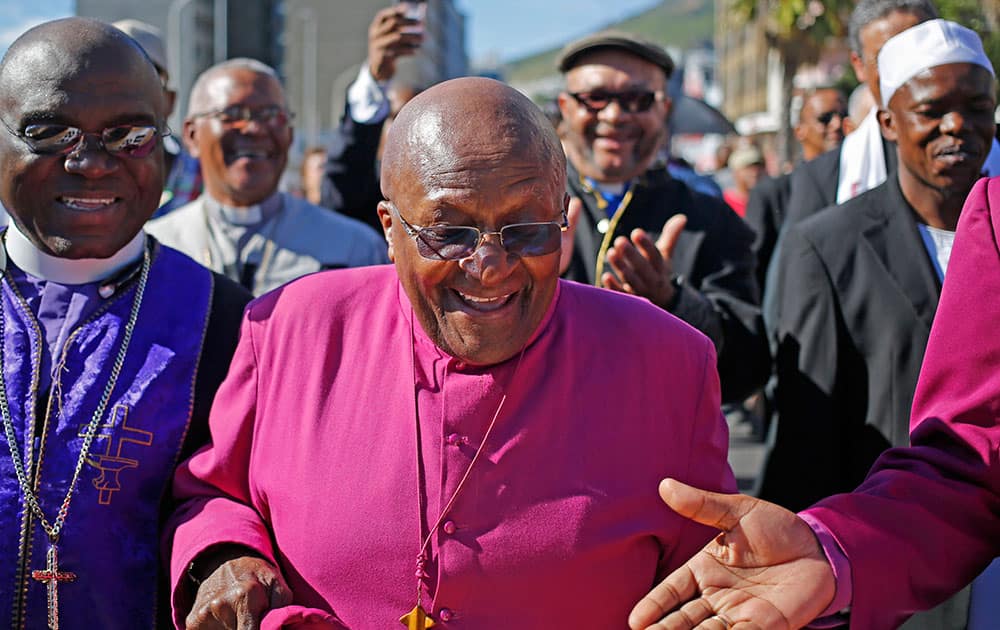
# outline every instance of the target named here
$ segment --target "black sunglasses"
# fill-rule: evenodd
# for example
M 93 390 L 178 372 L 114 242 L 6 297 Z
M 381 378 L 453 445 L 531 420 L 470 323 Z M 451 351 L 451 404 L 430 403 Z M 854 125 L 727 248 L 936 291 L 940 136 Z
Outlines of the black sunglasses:
M 82 146 L 86 136 L 97 136 L 99 145 L 110 154 L 132 158 L 142 158 L 148 156 L 157 145 L 157 140 L 170 134 L 169 128 L 160 129 L 157 125 L 130 124 L 108 127 L 97 133 L 87 133 L 76 127 L 62 124 L 48 123 L 36 123 L 27 125 L 19 132 L 14 130 L 4 121 L 0 119 L 7 131 L 24 142 L 35 154 L 60 155 L 67 155 L 77 151 Z
M 832 110 L 817 115 L 816 120 L 824 126 L 829 124 L 835 116 L 840 118 L 842 121 L 847 118 L 849 112 L 842 110 Z
M 425 227 L 409 224 L 400 214 L 397 208 L 390 201 L 388 205 L 402 224 L 407 234 L 415 241 L 418 253 L 425 259 L 451 261 L 464 259 L 474 254 L 485 236 L 492 234 L 499 235 L 501 245 L 507 252 L 523 258 L 546 255 L 557 251 L 561 244 L 561 232 L 567 229 L 568 224 L 565 212 L 562 213 L 562 222 L 538 222 L 509 224 L 497 231 L 483 231 L 475 227 L 467 226 L 439 225 Z
M 191 119 L 206 117 L 214 118 L 226 126 L 243 126 L 252 121 L 278 128 L 286 126 L 293 117 L 292 113 L 288 111 L 283 107 L 278 105 L 269 105 L 258 107 L 253 107 L 241 105 L 232 105 L 224 108 L 191 115 Z
M 659 97 L 660 93 L 652 91 L 635 90 L 622 92 L 612 92 L 600 90 L 595 90 L 587 92 L 569 93 L 573 98 L 592 113 L 599 113 L 613 101 L 618 103 L 621 109 L 629 113 L 638 113 L 648 111 Z

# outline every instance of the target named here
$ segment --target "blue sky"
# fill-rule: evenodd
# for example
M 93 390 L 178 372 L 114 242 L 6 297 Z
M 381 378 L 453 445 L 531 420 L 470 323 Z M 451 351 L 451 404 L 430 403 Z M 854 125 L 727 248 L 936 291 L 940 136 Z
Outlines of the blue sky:
M 467 16 L 467 41 L 471 59 L 479 59 L 494 53 L 502 59 L 507 60 L 559 44 L 570 38 L 587 33 L 601 26 L 656 4 L 658 0 L 455 0 Z M 75 3 L 71 0 L 0 0 L 0 51 L 6 50 L 10 42 L 26 29 L 42 21 L 72 14 Z

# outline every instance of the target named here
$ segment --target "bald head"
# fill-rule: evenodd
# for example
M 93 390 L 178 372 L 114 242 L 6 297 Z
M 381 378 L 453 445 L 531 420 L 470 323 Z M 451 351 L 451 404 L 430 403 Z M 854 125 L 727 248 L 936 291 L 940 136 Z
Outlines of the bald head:
M 140 89 L 150 86 L 156 87 L 156 93 L 162 93 L 159 77 L 155 67 L 143 49 L 134 40 L 112 25 L 89 18 L 71 17 L 44 23 L 28 30 L 12 43 L 0 63 L 0 103 L 7 105 L 18 100 L 27 86 L 39 87 L 53 85 L 71 77 L 83 76 L 112 69 L 136 83 Z M 157 108 L 165 113 L 166 101 L 157 104 Z
M 565 158 L 559 141 L 547 119 L 538 107 L 517 90 L 492 79 L 465 77 L 438 84 L 416 96 L 402 108 L 387 136 L 382 164 L 382 192 L 389 200 L 402 177 L 414 177 L 426 181 L 445 179 L 457 163 L 487 167 L 500 164 L 507 158 L 514 157 L 531 162 L 539 172 L 549 172 L 564 185 L 565 175 Z

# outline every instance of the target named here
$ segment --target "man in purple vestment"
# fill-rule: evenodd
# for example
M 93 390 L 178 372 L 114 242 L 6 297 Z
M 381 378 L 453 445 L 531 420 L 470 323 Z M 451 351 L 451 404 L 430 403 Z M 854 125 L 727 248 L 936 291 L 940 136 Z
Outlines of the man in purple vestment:
M 175 624 L 192 628 L 388 628 L 584 628 L 622 627 L 635 600 L 706 541 L 711 530 L 684 521 L 659 502 L 654 483 L 664 472 L 723 491 L 733 489 L 713 345 L 704 335 L 643 299 L 560 280 L 558 270 L 566 217 L 565 162 L 559 142 L 542 112 L 517 91 L 489 79 L 465 78 L 434 86 L 404 106 L 386 138 L 379 214 L 394 265 L 330 271 L 297 280 L 253 302 L 246 315 L 237 356 L 213 407 L 212 444 L 181 466 L 174 490 L 182 505 L 173 517 L 172 581 Z
M 0 200 L 11 216 L 0 247 L 0 554 L 0 625 L 13 629 L 39 628 L 135 630 L 164 624 L 160 566 L 159 531 L 174 465 L 206 441 L 208 407 L 234 350 L 241 311 L 250 296 L 239 287 L 146 236 L 140 228 L 157 206 L 163 179 L 162 137 L 166 133 L 163 91 L 154 66 L 136 42 L 114 27 L 94 20 L 72 18 L 41 24 L 16 39 L 0 63 Z

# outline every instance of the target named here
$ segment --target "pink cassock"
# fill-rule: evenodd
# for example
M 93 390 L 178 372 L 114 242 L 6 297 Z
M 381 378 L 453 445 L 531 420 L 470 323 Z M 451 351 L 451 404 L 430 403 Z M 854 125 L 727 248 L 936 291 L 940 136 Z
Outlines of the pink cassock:
M 191 590 L 184 570 L 198 553 L 218 543 L 240 543 L 277 562 L 293 591 L 296 607 L 270 612 L 263 627 L 393 628 L 416 603 L 416 565 L 421 530 L 433 525 L 464 474 L 504 391 L 509 396 L 483 454 L 449 514 L 433 536 L 424 605 L 442 628 L 600 629 L 625 628 L 629 610 L 657 581 L 696 552 L 714 532 L 674 515 L 657 496 L 658 481 L 669 476 L 703 488 L 732 492 L 736 485 L 727 461 L 727 430 L 720 408 L 713 344 L 690 326 L 639 299 L 561 281 L 553 303 L 528 346 L 515 380 L 511 382 L 517 358 L 487 368 L 468 365 L 440 351 L 417 323 L 392 266 L 316 273 L 265 296 L 250 305 L 230 372 L 215 399 L 210 421 L 213 442 L 178 469 L 174 492 L 183 505 L 173 517 L 172 582 L 176 622 L 190 606 Z M 416 340 L 419 422 L 426 514 L 419 515 L 411 328 Z
M 850 561 L 852 587 L 851 628 L 873 630 L 896 628 L 910 613 L 933 606 L 971 581 L 1000 551 L 1000 248 L 1000 178 L 978 181 L 966 201 L 916 391 L 911 418 L 911 448 L 889 450 L 880 457 L 865 482 L 852 494 L 836 495 L 805 511 L 829 530 Z

